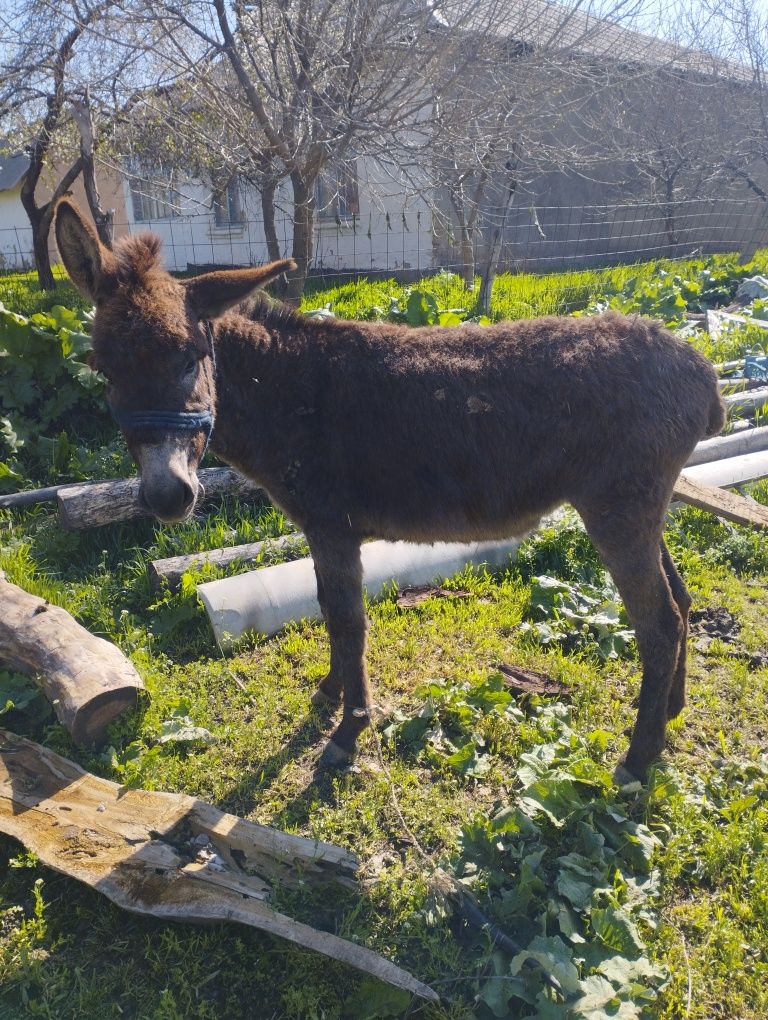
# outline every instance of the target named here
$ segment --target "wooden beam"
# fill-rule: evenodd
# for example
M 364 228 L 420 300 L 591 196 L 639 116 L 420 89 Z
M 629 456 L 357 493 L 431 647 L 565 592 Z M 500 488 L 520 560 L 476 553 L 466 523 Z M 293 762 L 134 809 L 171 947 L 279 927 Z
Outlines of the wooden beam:
M 278 550 L 294 550 L 305 556 L 306 539 L 302 533 L 295 533 L 261 541 L 151 561 L 146 568 L 152 590 L 158 590 L 164 585 L 174 592 L 180 586 L 182 574 L 190 570 L 199 569 L 207 564 L 221 568 L 237 563 L 249 568 L 269 557 L 269 553 Z
M 144 682 L 132 664 L 115 645 L 90 633 L 73 619 L 68 612 L 8 582 L 0 570 L 0 662 L 4 667 L 36 677 L 44 693 L 53 705 L 57 717 L 78 744 L 102 744 L 105 738 L 107 726 L 119 715 L 136 704 L 139 691 L 144 689 Z
M 768 528 L 768 508 L 754 500 L 726 490 L 709 486 L 693 480 L 684 473 L 680 475 L 675 484 L 673 497 L 694 506 L 711 512 L 722 518 L 736 523 Z
M 273 909 L 268 903 L 275 886 L 299 888 L 309 882 L 330 881 L 353 887 L 358 860 L 339 847 L 250 823 L 186 795 L 126 788 L 91 774 L 47 748 L 0 729 L 0 832 L 17 839 L 46 865 L 97 890 L 123 909 L 165 920 L 199 923 L 234 921 L 258 928 L 343 962 L 424 999 L 438 1001 L 435 991 L 372 950 L 299 922 Z

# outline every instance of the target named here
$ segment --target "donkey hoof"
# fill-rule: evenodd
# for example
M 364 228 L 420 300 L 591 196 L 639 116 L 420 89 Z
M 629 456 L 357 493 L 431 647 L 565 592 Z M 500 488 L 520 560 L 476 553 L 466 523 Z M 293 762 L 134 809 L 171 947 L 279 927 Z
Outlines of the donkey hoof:
M 319 765 L 324 768 L 335 769 L 341 769 L 347 767 L 353 762 L 355 755 L 355 751 L 348 751 L 339 746 L 335 741 L 331 739 L 327 743 L 319 760 Z
M 310 700 L 312 705 L 317 709 L 321 711 L 335 711 L 341 704 L 341 699 L 332 698 L 323 691 L 319 686 L 312 695 Z
M 619 764 L 614 771 L 613 776 L 615 784 L 625 792 L 629 793 L 639 791 L 642 787 L 641 779 L 634 774 L 623 764 Z

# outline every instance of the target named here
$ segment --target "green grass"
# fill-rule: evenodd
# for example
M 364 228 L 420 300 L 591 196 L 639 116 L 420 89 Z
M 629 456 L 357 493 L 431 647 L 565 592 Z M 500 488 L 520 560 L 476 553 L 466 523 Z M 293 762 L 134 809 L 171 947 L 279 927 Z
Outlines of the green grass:
M 36 272 L 16 273 L 0 277 L 0 302 L 13 311 L 25 315 L 49 311 L 53 305 L 59 304 L 85 311 L 92 307 L 92 303 L 83 298 L 70 282 L 62 266 L 56 264 L 53 268 L 53 274 L 56 281 L 56 291 L 44 291 L 40 289 Z
M 144 567 L 152 557 L 218 544 L 229 526 L 248 538 L 277 532 L 284 524 L 271 510 L 238 506 L 204 521 L 167 529 L 143 522 L 80 535 L 64 535 L 48 511 L 3 516 L 2 568 L 11 579 L 69 608 L 89 629 L 115 640 L 133 659 L 146 681 L 152 700 L 112 729 L 113 750 L 106 755 L 79 751 L 52 719 L 17 713 L 7 723 L 115 780 L 192 793 L 248 818 L 339 843 L 358 853 L 369 881 L 361 894 L 289 903 L 296 916 L 365 941 L 453 995 L 453 1001 L 422 1013 L 433 1020 L 477 1016 L 471 1001 L 488 979 L 488 951 L 430 910 L 429 872 L 393 810 L 388 777 L 379 767 L 374 736 L 364 739 L 359 771 L 316 780 L 312 767 L 329 725 L 311 712 L 308 698 L 327 665 L 327 639 L 322 625 L 298 624 L 271 641 L 250 641 L 226 661 L 217 653 L 200 608 L 185 594 L 156 601 L 145 582 Z M 763 1017 L 768 951 L 768 787 L 744 800 L 744 779 L 728 778 L 736 763 L 760 760 L 768 733 L 768 669 L 752 671 L 722 649 L 692 658 L 690 709 L 671 729 L 670 746 L 652 789 L 622 805 L 662 839 L 654 861 L 662 880 L 641 930 L 653 956 L 670 967 L 670 981 L 655 1007 L 663 1017 Z M 354 973 L 254 932 L 223 926 L 201 931 L 127 917 L 93 893 L 27 860 L 18 845 L 3 840 L 0 855 L 15 864 L 0 882 L 0 1017 L 240 1017 L 245 1003 L 258 1001 L 265 1017 L 357 1017 L 362 983 Z M 623 659 L 606 664 L 591 658 L 546 651 L 518 636 L 533 573 L 548 571 L 570 578 L 593 557 L 579 530 L 550 531 L 528 545 L 518 567 L 494 577 L 466 575 L 455 582 L 473 592 L 467 600 L 432 600 L 416 610 L 400 610 L 391 596 L 371 605 L 371 668 L 380 702 L 407 716 L 422 705 L 424 684 L 480 682 L 499 660 L 543 669 L 571 687 L 574 731 L 612 734 L 595 759 L 608 768 L 625 742 L 637 685 L 637 663 Z M 385 742 L 382 752 L 407 826 L 435 861 L 457 860 L 462 829 L 515 797 L 515 764 L 543 739 L 534 726 L 493 724 L 489 771 L 481 778 L 463 777 L 438 757 Z M 689 510 L 669 536 L 698 606 L 724 605 L 742 621 L 741 641 L 750 652 L 768 646 L 763 607 L 768 590 L 764 549 L 743 532 Z M 157 747 L 160 724 L 181 705 L 216 741 L 201 751 Z M 569 827 L 541 840 L 545 858 L 568 850 Z M 694 991 L 690 1013 L 686 1013 L 689 971 Z M 768 485 L 756 491 L 766 501 Z
M 50 508 L 0 513 L 0 566 L 14 582 L 69 609 L 87 628 L 116 642 L 139 668 L 150 694 L 136 712 L 114 724 L 105 751 L 77 749 L 38 698 L 23 712 L 8 712 L 2 722 L 116 781 L 194 794 L 247 818 L 338 843 L 360 856 L 364 881 L 359 892 L 280 896 L 280 906 L 296 917 L 375 948 L 430 983 L 444 996 L 439 1007 L 419 1008 L 338 964 L 234 924 L 201 929 L 163 924 L 122 913 L 96 893 L 44 868 L 11 839 L 0 839 L 0 1019 L 238 1020 L 243 1016 L 327 1020 L 417 1016 L 429 1020 L 485 1020 L 492 1016 L 566 1017 L 566 1010 L 549 1000 L 510 999 L 510 989 L 541 997 L 540 976 L 512 977 L 508 958 L 456 921 L 433 892 L 429 859 L 469 881 L 486 911 L 518 939 L 559 938 L 563 901 L 555 894 L 562 856 L 584 851 L 587 838 L 617 814 L 653 836 L 651 876 L 625 859 L 627 846 L 601 853 L 603 888 L 593 904 L 631 914 L 646 966 L 666 967 L 665 978 L 637 979 L 619 1014 L 675 1020 L 757 1020 L 768 1013 L 768 846 L 768 668 L 749 668 L 749 656 L 768 649 L 768 553 L 765 538 L 688 508 L 669 523 L 668 540 L 699 608 L 722 605 L 742 624 L 737 647 L 715 641 L 705 652 L 692 643 L 689 708 L 670 728 L 668 749 L 645 790 L 625 795 L 610 786 L 609 770 L 626 745 L 639 681 L 634 653 L 604 661 L 587 641 L 576 655 L 540 645 L 519 626 L 529 615 L 533 578 L 548 573 L 573 583 L 601 572 L 584 532 L 569 520 L 529 541 L 512 567 L 493 576 L 466 572 L 448 584 L 471 594 L 402 610 L 391 593 L 370 606 L 370 668 L 378 699 L 389 715 L 381 731 L 364 736 L 358 769 L 333 776 L 315 774 L 316 757 L 333 724 L 312 711 L 309 698 L 327 668 L 328 640 L 322 624 L 298 623 L 271 640 L 248 638 L 226 659 L 217 649 L 190 578 L 179 595 L 151 593 L 146 577 L 148 560 L 283 533 L 290 525 L 267 504 L 222 504 L 205 518 L 169 528 L 142 521 L 81 533 L 64 533 Z M 499 810 L 520 811 L 526 756 L 549 744 L 582 779 L 571 785 L 549 769 L 547 790 L 576 789 L 569 801 L 544 800 L 555 816 L 532 815 L 533 827 L 493 834 Z M 499 279 L 507 310 L 525 302 L 537 315 L 601 290 L 597 274 L 558 274 L 544 278 Z M 493 684 L 498 661 L 543 670 L 567 685 L 569 709 L 545 702 L 502 702 Z M 157 744 L 163 722 L 180 711 L 211 732 L 214 743 L 198 748 Z M 588 909 L 577 913 L 574 950 L 598 961 L 606 949 Z M 440 303 L 460 302 L 454 285 L 441 278 Z M 768 484 L 760 483 L 751 494 L 768 504 Z M 593 1012 L 595 1018 L 616 1015 L 618 1003 Z M 97 466 L 121 464 L 113 449 Z M 339 300 L 354 302 L 354 291 L 339 288 Z M 386 285 L 372 284 L 373 292 L 386 297 Z
M 661 270 L 682 275 L 694 274 L 709 263 L 709 259 L 693 258 L 673 261 L 664 259 L 621 265 L 599 270 L 567 271 L 548 274 L 502 273 L 495 278 L 492 297 L 492 316 L 495 320 L 529 318 L 553 314 L 566 314 L 586 308 L 591 301 L 614 288 L 619 288 L 631 278 L 653 280 Z M 392 297 L 401 299 L 410 285 L 399 283 L 393 279 L 372 281 L 363 279 L 329 288 L 310 282 L 301 307 L 308 310 L 329 305 L 339 317 L 352 318 L 366 317 L 371 307 L 376 306 L 386 310 Z M 419 288 L 435 295 L 441 308 L 459 308 L 474 309 L 479 287 L 479 278 L 473 291 L 468 290 L 459 276 L 451 273 L 441 273 L 418 282 Z M 760 250 L 750 267 L 755 273 L 764 272 L 768 262 L 768 251 Z M 719 255 L 710 260 L 716 265 L 732 265 L 737 260 L 735 255 Z

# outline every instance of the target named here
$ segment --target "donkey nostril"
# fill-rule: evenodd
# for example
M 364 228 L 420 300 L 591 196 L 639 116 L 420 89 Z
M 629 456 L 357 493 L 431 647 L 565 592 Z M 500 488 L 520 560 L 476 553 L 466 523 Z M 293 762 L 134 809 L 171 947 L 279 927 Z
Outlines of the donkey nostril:
M 182 496 L 183 504 L 182 504 L 185 509 L 189 507 L 195 500 L 195 493 L 193 490 L 191 485 L 185 481 L 181 481 Z

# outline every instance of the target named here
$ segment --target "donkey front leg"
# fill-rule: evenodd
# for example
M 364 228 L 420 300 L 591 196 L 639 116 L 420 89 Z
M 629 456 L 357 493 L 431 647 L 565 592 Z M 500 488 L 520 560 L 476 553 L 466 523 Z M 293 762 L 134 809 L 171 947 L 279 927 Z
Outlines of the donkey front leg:
M 365 660 L 367 625 L 362 596 L 362 569 L 359 538 L 347 535 L 309 534 L 307 536 L 322 591 L 321 603 L 327 626 L 331 648 L 331 672 L 321 686 L 324 695 L 331 696 L 337 687 L 343 688 L 344 708 L 342 719 L 323 752 L 321 764 L 337 767 L 349 763 L 354 756 L 357 738 L 369 723 L 372 701 Z
M 331 658 L 329 672 L 321 682 L 311 698 L 312 703 L 319 711 L 336 711 L 341 704 L 343 691 L 343 681 L 338 665 L 335 661 L 335 649 L 332 644 L 331 651 Z M 328 615 L 325 596 L 325 590 L 321 573 L 315 558 L 313 561 L 316 578 L 318 600 L 323 617 L 327 626 Z

